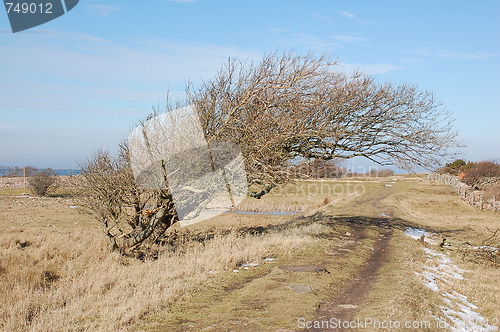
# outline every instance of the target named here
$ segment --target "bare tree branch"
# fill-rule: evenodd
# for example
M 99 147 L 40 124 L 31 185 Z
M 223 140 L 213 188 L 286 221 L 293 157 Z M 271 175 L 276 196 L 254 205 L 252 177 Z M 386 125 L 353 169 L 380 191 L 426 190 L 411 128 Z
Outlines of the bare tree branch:
M 266 192 L 276 184 L 286 180 L 286 168 L 294 158 L 321 159 L 365 157 L 381 165 L 394 165 L 410 170 L 418 166 L 430 168 L 453 156 L 450 149 L 458 146 L 450 115 L 435 98 L 431 92 L 418 90 L 415 85 L 409 84 L 378 83 L 373 76 L 357 72 L 347 74 L 337 70 L 337 62 L 324 57 L 316 57 L 311 54 L 304 56 L 274 53 L 266 57 L 258 64 L 244 64 L 231 58 L 214 79 L 203 83 L 199 89 L 190 88 L 188 92 L 190 102 L 196 105 L 208 140 L 228 140 L 242 147 L 250 183 L 262 184 L 252 195 L 258 195 L 262 190 Z

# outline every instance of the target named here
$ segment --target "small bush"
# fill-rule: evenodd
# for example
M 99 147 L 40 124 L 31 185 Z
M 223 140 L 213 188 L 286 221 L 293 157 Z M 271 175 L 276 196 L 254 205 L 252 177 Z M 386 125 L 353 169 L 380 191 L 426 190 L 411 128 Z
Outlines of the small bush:
M 477 164 L 478 163 L 469 161 L 467 162 L 461 159 L 457 159 L 457 160 L 447 164 L 439 170 L 437 171 L 440 173 L 447 173 L 453 175 L 458 175 L 463 172 L 463 173 L 467 173 L 470 169 L 477 165 Z
M 465 183 L 471 186 L 479 188 L 485 186 L 485 181 L 491 178 L 495 178 L 500 177 L 500 165 L 498 162 L 488 161 L 484 161 L 478 163 L 468 171 L 466 173 L 462 180 Z
M 44 169 L 37 172 L 28 178 L 28 185 L 34 194 L 38 196 L 46 196 L 50 192 L 57 188 L 57 176 L 55 172 L 50 169 Z
M 346 173 L 346 170 L 340 166 L 336 164 L 336 160 L 328 160 L 314 159 L 310 161 L 305 162 L 293 167 L 291 170 L 297 178 L 313 178 L 317 179 L 322 178 L 336 178 L 340 177 Z
M 370 170 L 367 174 L 366 172 L 366 176 L 375 177 L 388 177 L 394 175 L 394 171 L 390 169 L 370 169 Z
M 467 164 L 462 167 L 461 167 L 460 171 L 466 173 L 471 170 L 471 169 L 477 165 L 477 162 L 474 162 L 468 161 Z

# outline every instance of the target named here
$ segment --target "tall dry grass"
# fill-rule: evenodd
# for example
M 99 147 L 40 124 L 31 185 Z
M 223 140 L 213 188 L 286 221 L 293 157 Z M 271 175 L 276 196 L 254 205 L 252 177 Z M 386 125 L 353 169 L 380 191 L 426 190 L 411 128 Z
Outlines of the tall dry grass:
M 193 241 L 184 244 L 183 250 L 167 251 L 160 252 L 158 259 L 141 261 L 110 252 L 102 234 L 95 230 L 61 230 L 26 229 L 0 235 L 0 295 L 2 299 L 0 310 L 0 331 L 109 331 L 126 330 L 147 314 L 164 308 L 213 276 L 215 271 L 233 268 L 242 263 L 261 259 L 272 250 L 283 252 L 298 249 L 301 245 L 314 241 L 314 236 L 325 226 L 312 224 L 308 226 L 299 226 L 280 232 L 257 235 L 244 235 L 234 232 L 224 235 L 218 235 L 204 243 Z

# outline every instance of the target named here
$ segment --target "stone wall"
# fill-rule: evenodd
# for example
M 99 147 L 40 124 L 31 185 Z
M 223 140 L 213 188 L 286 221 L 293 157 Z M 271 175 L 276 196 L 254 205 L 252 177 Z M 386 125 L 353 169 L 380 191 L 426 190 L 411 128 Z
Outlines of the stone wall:
M 6 177 L 2 176 L 1 178 L 0 176 L 0 190 L 4 190 L 15 189 L 23 188 L 25 187 L 24 178 L 22 177 Z
M 488 210 L 493 211 L 500 212 L 500 201 L 497 201 L 493 198 L 487 200 L 483 199 L 484 191 L 480 190 L 475 190 L 471 187 L 460 181 L 458 177 L 447 174 L 429 173 L 429 179 L 439 181 L 456 189 L 461 198 L 467 203 L 475 207 L 480 210 Z

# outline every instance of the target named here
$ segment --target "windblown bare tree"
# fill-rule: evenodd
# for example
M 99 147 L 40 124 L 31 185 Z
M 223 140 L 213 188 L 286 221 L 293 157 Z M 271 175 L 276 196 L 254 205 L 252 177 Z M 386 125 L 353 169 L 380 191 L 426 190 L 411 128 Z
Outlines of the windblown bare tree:
M 381 165 L 394 165 L 408 169 L 418 166 L 431 168 L 450 157 L 450 148 L 457 147 L 456 134 L 451 131 L 452 120 L 431 92 L 418 90 L 413 84 L 378 83 L 374 77 L 358 72 L 347 74 L 338 70 L 338 63 L 325 57 L 301 56 L 272 54 L 257 64 L 246 65 L 236 60 L 231 60 L 221 69 L 216 78 L 203 84 L 200 88 L 190 91 L 191 102 L 195 104 L 204 128 L 206 137 L 210 140 L 228 140 L 241 146 L 245 157 L 250 185 L 258 185 L 252 195 L 258 197 L 267 192 L 286 177 L 286 167 L 294 158 L 319 159 L 365 157 Z
M 431 92 L 418 90 L 415 85 L 407 84 L 379 83 L 373 76 L 357 72 L 348 74 L 338 70 L 338 63 L 325 57 L 297 56 L 290 53 L 280 54 L 275 53 L 266 57 L 259 63 L 246 64 L 234 59 L 228 61 L 213 80 L 207 81 L 197 88 L 189 87 L 187 103 L 194 105 L 206 140 L 210 147 L 222 141 L 240 146 L 242 152 L 251 196 L 259 198 L 278 184 L 287 181 L 292 160 L 301 160 L 365 157 L 381 165 L 395 165 L 408 169 L 419 166 L 430 168 L 449 157 L 450 149 L 457 146 L 456 133 L 452 132 L 450 114 L 446 112 Z M 179 220 L 167 181 L 162 182 L 165 186 L 154 189 L 146 189 L 139 186 L 131 170 L 129 148 L 122 145 L 120 156 L 114 159 L 104 152 L 99 153 L 82 169 L 82 203 L 104 226 L 113 246 L 120 248 L 134 248 L 146 240 L 153 241 L 163 234 L 165 230 Z M 171 171 L 162 163 L 165 176 Z

